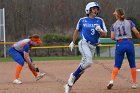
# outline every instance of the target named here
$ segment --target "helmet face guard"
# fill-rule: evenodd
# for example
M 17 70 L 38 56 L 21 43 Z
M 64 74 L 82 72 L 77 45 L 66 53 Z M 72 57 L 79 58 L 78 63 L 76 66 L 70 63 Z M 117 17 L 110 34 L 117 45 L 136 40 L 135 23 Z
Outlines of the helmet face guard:
M 97 9 L 100 10 L 100 7 L 98 3 L 94 2 L 91 2 L 87 4 L 85 10 L 86 14 L 89 14 L 90 13 L 90 9 L 94 7 L 95 7 L 99 8 Z

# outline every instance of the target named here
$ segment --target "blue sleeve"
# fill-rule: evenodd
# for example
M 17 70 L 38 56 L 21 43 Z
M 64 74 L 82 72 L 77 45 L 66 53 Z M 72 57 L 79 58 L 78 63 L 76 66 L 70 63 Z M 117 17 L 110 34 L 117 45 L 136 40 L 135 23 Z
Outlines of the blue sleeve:
M 107 32 L 107 27 L 106 29 L 105 23 L 103 19 L 101 19 L 101 28 L 104 29 L 102 30 Z
M 103 21 L 101 19 L 100 21 L 100 26 L 104 31 L 103 25 Z
M 114 26 L 113 24 L 110 28 L 110 31 L 113 32 L 114 32 Z
M 77 24 L 76 29 L 76 30 L 81 31 L 82 29 L 82 23 L 81 19 L 80 19 Z
M 27 44 L 25 44 L 23 48 L 23 52 L 24 51 L 28 53 L 30 49 L 29 45 Z
M 130 20 L 129 21 L 131 26 L 131 30 L 134 26 L 135 28 L 135 24 Z

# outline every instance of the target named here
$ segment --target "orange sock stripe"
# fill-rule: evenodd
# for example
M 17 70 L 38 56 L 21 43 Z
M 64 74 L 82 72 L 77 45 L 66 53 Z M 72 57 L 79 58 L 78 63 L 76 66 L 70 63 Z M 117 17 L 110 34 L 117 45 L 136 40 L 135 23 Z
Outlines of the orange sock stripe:
M 20 75 L 22 69 L 22 65 L 18 64 L 16 68 L 16 73 L 15 78 L 18 79 Z
M 131 68 L 131 72 L 133 83 L 136 83 L 136 76 L 137 72 L 136 74 L 136 68 Z
M 113 68 L 111 79 L 114 80 L 116 76 L 118 73 L 119 69 L 117 68 Z

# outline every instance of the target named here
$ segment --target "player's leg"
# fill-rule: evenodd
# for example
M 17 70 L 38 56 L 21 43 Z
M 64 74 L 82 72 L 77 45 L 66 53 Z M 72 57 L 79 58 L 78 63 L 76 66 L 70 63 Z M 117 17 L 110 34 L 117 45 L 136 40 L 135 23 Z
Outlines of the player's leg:
M 37 72 L 32 69 L 30 65 L 28 65 L 28 66 L 30 70 L 36 78 L 37 75 Z M 32 59 L 33 58 L 30 58 L 31 62 L 33 62 Z
M 129 46 L 126 53 L 128 60 L 131 70 L 132 80 L 132 84 L 133 82 L 132 88 L 135 89 L 137 88 L 136 81 L 136 74 L 137 76 L 136 71 L 136 67 L 135 56 L 135 52 L 133 44 L 129 45 Z
M 79 51 L 80 51 L 82 55 L 82 59 L 80 64 L 76 71 L 75 71 L 72 73 L 71 74 L 68 80 L 68 82 L 65 86 L 65 93 L 69 93 L 70 90 L 73 85 L 80 77 L 83 73 L 85 69 L 91 66 L 92 62 L 92 54 L 90 50 L 89 46 L 87 42 L 81 40 L 79 43 Z
M 75 72 L 71 74 L 71 76 L 70 77 L 73 77 L 74 76 L 74 78 L 69 80 L 75 80 L 73 82 L 75 83 L 81 76 L 85 72 L 85 70 L 82 70 L 82 67 L 80 65 L 78 68 Z M 90 53 L 88 52 L 89 55 L 91 55 L 93 57 L 94 54 L 95 52 L 96 47 L 92 45 L 88 44 L 89 47 L 88 47 L 90 51 Z M 81 63 L 84 61 L 84 57 L 82 58 Z M 82 52 L 81 49 L 79 48 L 79 51 Z M 83 55 L 83 53 L 81 53 Z M 85 42 L 86 43 L 86 42 Z M 79 45 L 80 46 L 80 45 Z M 84 53 L 85 54 L 85 53 Z M 87 54 L 86 55 L 87 55 Z M 80 69 L 80 70 L 79 70 Z
M 93 51 L 92 52 L 93 48 L 95 53 L 95 49 L 96 47 L 89 44 L 85 41 L 81 40 L 79 43 L 79 51 L 80 51 L 82 55 L 82 59 L 80 64 L 78 68 L 73 74 L 75 77 L 75 78 L 74 82 L 77 82 L 75 80 L 78 80 L 80 77 L 84 72 L 84 70 L 91 66 L 91 65 L 93 62 L 92 63 Z
M 78 80 L 85 71 L 84 70 L 80 73 L 79 73 L 77 77 L 75 78 L 74 83 Z
M 80 71 L 79 75 L 78 73 L 76 77 L 76 75 L 75 73 L 76 78 L 74 80 L 74 84 L 76 82 L 85 71 L 86 70 L 81 70 L 83 71 Z M 93 56 L 95 52 L 96 47 L 91 45 L 89 45 L 89 48 L 91 52 L 92 57 Z M 83 59 L 80 61 L 84 61 L 84 57 Z M 77 71 L 79 68 L 76 70 Z
M 120 69 L 124 58 L 124 54 L 125 52 L 122 47 L 117 47 L 116 45 L 115 56 L 115 62 L 114 67 L 112 71 L 111 78 L 111 82 L 110 80 L 107 86 L 107 89 L 111 89 L 113 86 L 114 81 L 118 73 L 119 69 Z
M 12 57 L 14 61 L 18 63 L 16 68 L 15 79 L 13 82 L 13 83 L 20 84 L 22 83 L 19 79 L 21 71 L 22 71 L 22 67 L 24 66 L 24 59 L 21 53 L 17 51 L 13 48 L 9 48 L 8 52 L 9 56 L 11 56 Z
M 120 68 L 121 68 L 124 57 L 124 51 L 120 52 L 116 51 L 115 54 L 115 62 L 114 67 L 112 73 L 111 80 L 115 80 L 115 78 L 117 75 Z
M 30 59 L 33 65 L 35 66 L 36 70 L 36 71 L 32 69 L 32 68 L 29 64 L 28 66 L 30 70 L 33 74 L 35 76 L 35 80 L 38 81 L 39 80 L 47 74 L 43 72 L 40 72 L 39 68 L 34 64 L 36 63 L 33 63 L 33 61 L 31 57 L 30 58 Z
M 69 93 L 73 85 L 81 76 L 84 72 L 84 70 L 82 71 L 75 77 L 73 74 L 74 73 L 71 73 L 69 79 L 68 78 L 68 83 L 64 86 L 65 90 L 65 93 Z

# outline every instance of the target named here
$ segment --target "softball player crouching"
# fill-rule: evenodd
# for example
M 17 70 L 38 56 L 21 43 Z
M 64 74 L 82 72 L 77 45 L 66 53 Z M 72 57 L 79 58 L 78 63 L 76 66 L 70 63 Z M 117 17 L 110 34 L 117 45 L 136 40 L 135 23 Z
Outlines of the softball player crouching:
M 73 36 L 73 40 L 70 44 L 69 46 L 72 52 L 72 48 L 73 49 L 78 36 L 80 34 L 81 39 L 78 44 L 79 48 L 79 52 L 80 51 L 82 55 L 82 59 L 78 68 L 77 69 L 77 70 L 70 74 L 70 76 L 67 83 L 64 87 L 64 89 L 65 93 L 70 93 L 70 91 L 75 82 L 77 81 L 84 72 L 85 70 L 86 69 L 91 66 L 93 57 L 97 43 L 98 45 L 99 43 L 100 34 L 102 36 L 106 36 L 107 34 L 107 30 L 104 22 L 102 18 L 98 17 L 96 17 L 98 14 L 100 10 L 100 5 L 99 7 L 98 3 L 94 2 L 91 2 L 87 4 L 85 10 L 87 17 L 85 17 L 81 18 L 77 24 L 76 30 L 74 32 Z
M 107 88 L 107 89 L 111 89 L 113 87 L 114 81 L 115 78 L 118 72 L 121 67 L 121 66 L 124 58 L 125 52 L 129 63 L 130 68 L 131 68 L 132 81 L 133 85 L 132 83 L 132 88 L 135 89 L 137 88 L 136 79 L 136 68 L 135 57 L 135 53 L 134 46 L 132 38 L 132 32 L 134 33 L 136 37 L 140 39 L 140 34 L 136 28 L 134 23 L 130 20 L 125 19 L 125 14 L 124 10 L 120 8 L 121 9 L 116 9 L 113 14 L 115 16 L 117 20 L 112 26 L 110 30 L 111 30 L 111 38 L 112 40 L 116 40 L 115 58 L 115 62 L 111 77 L 111 81 L 108 83 Z
M 40 40 L 39 35 L 35 34 L 28 39 L 24 39 L 19 41 L 11 46 L 8 50 L 9 57 L 10 55 L 16 63 L 17 62 L 16 72 L 15 76 L 15 80 L 12 82 L 15 84 L 22 84 L 21 80 L 19 80 L 19 77 L 21 72 L 24 65 L 24 62 L 27 62 L 29 67 L 29 68 L 35 77 L 36 81 L 37 81 L 43 77 L 43 75 L 44 77 L 46 73 L 43 73 L 39 72 L 39 70 L 35 65 L 29 55 L 29 53 L 31 49 L 32 46 L 37 46 L 37 45 L 42 43 L 41 38 Z

